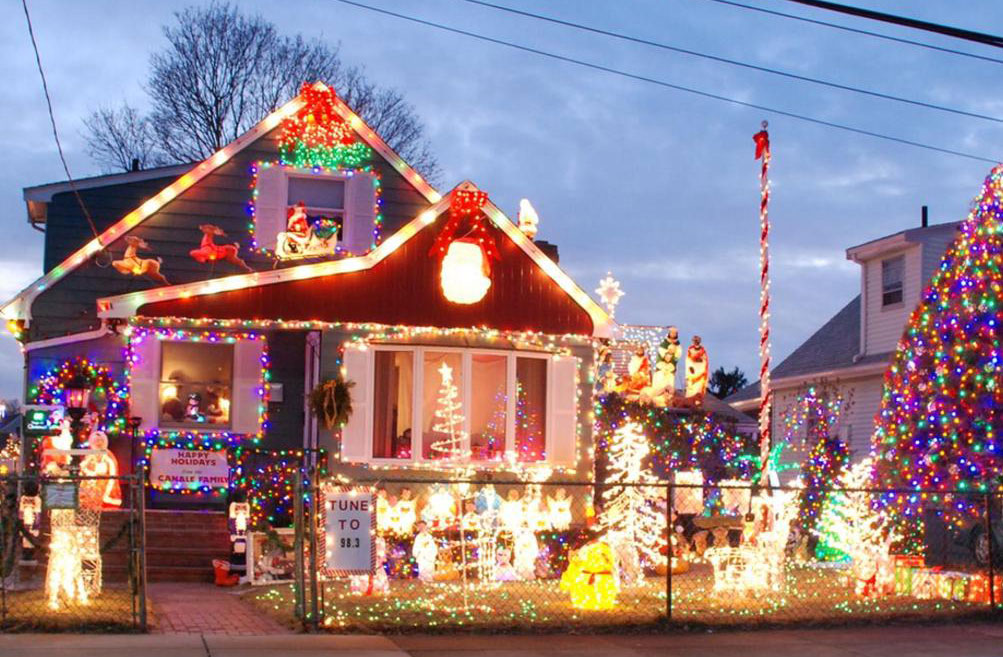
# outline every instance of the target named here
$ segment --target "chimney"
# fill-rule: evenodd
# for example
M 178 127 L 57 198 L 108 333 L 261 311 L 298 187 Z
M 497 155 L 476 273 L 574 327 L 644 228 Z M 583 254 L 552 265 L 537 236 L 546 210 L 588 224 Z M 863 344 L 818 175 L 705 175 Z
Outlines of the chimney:
M 557 245 L 543 240 L 537 240 L 533 242 L 545 255 L 556 263 L 559 263 L 559 253 Z
M 928 206 L 924 205 L 921 208 L 921 226 L 924 228 L 928 227 Z
M 132 161 L 131 171 L 136 172 L 140 170 L 140 162 L 139 158 L 133 158 Z

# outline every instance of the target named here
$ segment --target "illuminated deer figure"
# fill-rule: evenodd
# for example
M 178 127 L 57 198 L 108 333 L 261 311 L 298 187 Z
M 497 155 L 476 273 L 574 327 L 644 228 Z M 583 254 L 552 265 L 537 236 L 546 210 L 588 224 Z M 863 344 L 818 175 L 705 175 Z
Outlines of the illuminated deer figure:
M 160 272 L 162 258 L 141 258 L 137 255 L 139 250 L 150 250 L 149 245 L 141 238 L 128 235 L 125 239 L 127 246 L 122 259 L 111 262 L 112 266 L 119 272 L 126 275 L 141 276 L 146 276 L 154 281 L 163 285 L 169 285 L 168 281 Z
M 217 226 L 210 224 L 203 224 L 198 227 L 202 231 L 203 236 L 200 248 L 190 251 L 191 257 L 200 263 L 223 261 L 229 262 L 249 272 L 253 271 L 239 255 L 239 247 L 238 243 L 223 245 L 214 244 L 214 236 L 225 237 L 225 232 Z

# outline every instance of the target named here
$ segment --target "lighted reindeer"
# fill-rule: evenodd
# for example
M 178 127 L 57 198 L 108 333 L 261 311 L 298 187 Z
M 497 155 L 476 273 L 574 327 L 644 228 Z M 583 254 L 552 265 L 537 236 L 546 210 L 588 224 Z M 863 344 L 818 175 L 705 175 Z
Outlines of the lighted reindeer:
M 190 251 L 191 257 L 200 263 L 226 261 L 239 267 L 248 272 L 253 271 L 239 255 L 239 243 L 220 245 L 214 243 L 214 237 L 225 237 L 225 232 L 217 226 L 210 224 L 203 224 L 198 227 L 202 231 L 203 236 L 200 248 Z
M 149 245 L 141 238 L 134 236 L 127 236 L 125 239 L 127 246 L 122 259 L 111 262 L 112 266 L 119 272 L 126 275 L 145 276 L 162 285 L 169 285 L 168 281 L 160 272 L 162 258 L 140 258 L 137 253 L 141 250 L 150 250 Z

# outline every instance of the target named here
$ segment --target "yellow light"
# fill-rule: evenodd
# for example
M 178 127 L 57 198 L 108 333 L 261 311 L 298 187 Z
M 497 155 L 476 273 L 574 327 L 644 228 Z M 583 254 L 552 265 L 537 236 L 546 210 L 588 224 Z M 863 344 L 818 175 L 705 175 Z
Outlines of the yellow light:
M 177 386 L 172 384 L 173 385 L 168 385 L 163 388 L 161 394 L 161 402 L 165 402 L 169 400 L 177 398 L 178 392 Z
M 586 545 L 570 556 L 568 568 L 561 577 L 560 588 L 569 592 L 572 606 L 578 609 L 593 610 L 611 610 L 617 606 L 616 596 L 618 588 L 614 574 L 615 560 L 611 547 L 604 542 L 595 542 Z
M 442 262 L 441 281 L 443 293 L 447 300 L 459 304 L 473 304 L 483 299 L 491 285 L 483 250 L 477 243 L 463 240 L 455 240 L 450 245 Z

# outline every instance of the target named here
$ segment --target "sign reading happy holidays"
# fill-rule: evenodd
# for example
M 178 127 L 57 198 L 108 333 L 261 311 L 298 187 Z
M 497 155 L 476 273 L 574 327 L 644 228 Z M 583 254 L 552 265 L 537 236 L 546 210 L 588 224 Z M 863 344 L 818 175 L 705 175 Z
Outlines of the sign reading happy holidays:
M 150 458 L 150 482 L 153 487 L 160 490 L 193 490 L 207 487 L 215 489 L 226 488 L 229 483 L 229 468 L 226 451 L 210 451 L 167 448 L 154 448 Z
M 375 567 L 375 544 L 372 538 L 376 523 L 375 498 L 370 489 L 341 487 L 325 489 L 325 498 L 326 566 L 337 576 L 371 574 Z

